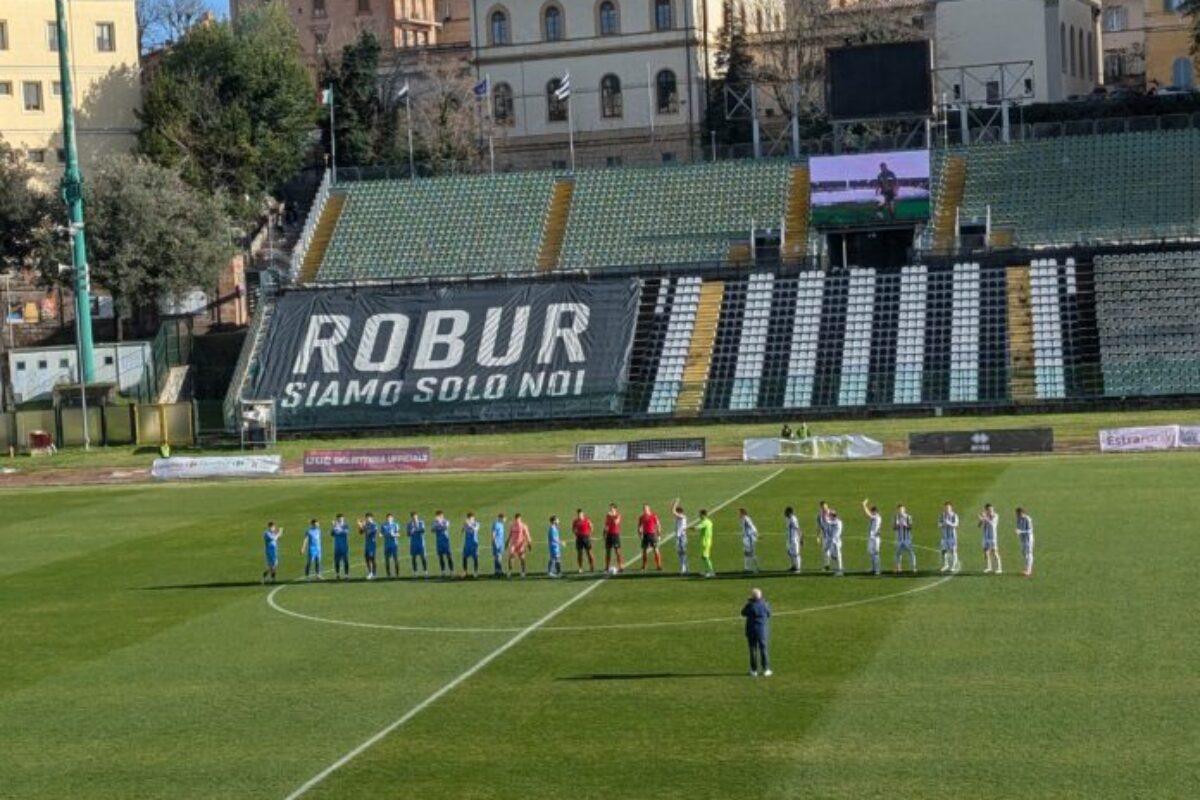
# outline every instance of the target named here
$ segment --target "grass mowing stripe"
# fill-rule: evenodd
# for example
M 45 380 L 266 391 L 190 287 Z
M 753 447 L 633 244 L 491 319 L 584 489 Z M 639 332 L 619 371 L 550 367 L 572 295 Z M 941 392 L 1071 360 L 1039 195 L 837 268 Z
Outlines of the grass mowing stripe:
M 287 796 L 286 800 L 294 800 L 304 795 L 331 775 L 394 731 L 401 727 L 431 705 L 484 668 L 493 661 L 519 643 L 539 628 L 602 585 L 602 580 L 591 584 L 527 627 L 407 712 L 401 717 L 364 741 Z
M 287 796 L 284 800 L 295 800 L 320 784 L 331 775 L 390 734 L 404 725 L 442 697 L 482 670 L 493 661 L 573 605 L 605 583 L 603 579 L 591 584 L 545 615 L 520 631 L 513 637 L 407 712 L 401 717 L 373 735 L 327 767 Z M 763 486 L 784 472 L 784 467 L 779 469 L 712 508 L 714 513 Z M 276 610 L 282 610 L 271 601 L 277 589 L 268 596 L 268 600 Z M 668 541 L 674 537 L 673 533 L 663 540 Z

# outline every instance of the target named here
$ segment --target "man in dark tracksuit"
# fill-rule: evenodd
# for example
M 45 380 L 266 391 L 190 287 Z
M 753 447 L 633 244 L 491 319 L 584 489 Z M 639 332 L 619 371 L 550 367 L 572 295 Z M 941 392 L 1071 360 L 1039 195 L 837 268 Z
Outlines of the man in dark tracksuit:
M 761 659 L 763 677 L 769 677 L 773 674 L 769 666 L 768 651 L 768 628 L 771 611 L 760 589 L 756 588 L 751 591 L 750 596 L 740 614 L 745 618 L 745 632 L 749 646 L 750 660 L 750 674 L 753 678 L 758 675 L 758 661 Z

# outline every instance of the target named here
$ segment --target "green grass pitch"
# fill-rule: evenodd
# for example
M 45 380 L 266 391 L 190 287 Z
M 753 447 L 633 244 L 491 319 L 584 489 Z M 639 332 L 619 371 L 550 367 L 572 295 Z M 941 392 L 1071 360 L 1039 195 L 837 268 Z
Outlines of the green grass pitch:
M 1195 748 L 1200 732 L 1200 638 L 1195 634 L 1198 454 L 874 463 L 788 467 L 720 467 L 5 490 L 0 502 L 0 796 L 18 798 L 287 798 L 319 777 L 303 796 L 315 798 L 829 798 L 1192 797 L 1200 779 Z M 260 586 L 262 524 L 270 516 L 283 522 L 282 577 L 301 571 L 300 532 L 309 515 L 444 509 L 457 521 L 468 506 L 488 518 L 498 509 L 524 512 L 534 531 L 534 563 L 544 571 L 544 519 L 584 505 L 597 517 L 612 498 L 631 516 L 642 499 L 664 508 L 677 493 L 689 511 L 716 506 L 757 485 L 716 514 L 718 580 L 633 575 L 607 579 L 361 582 Z M 904 499 L 916 515 L 918 544 L 934 548 L 937 506 L 948 497 L 961 507 L 963 574 L 943 581 L 932 549 L 921 549 L 921 575 L 868 577 L 860 502 L 866 495 L 886 509 Z M 785 504 L 797 505 L 806 530 L 805 575 L 742 576 L 735 507 L 747 505 L 761 529 L 760 558 L 772 572 L 787 566 L 780 522 Z M 772 679 L 749 679 L 738 611 L 750 586 L 762 586 L 774 608 Z M 846 578 L 820 576 L 812 522 L 818 499 L 829 499 L 847 518 Z M 985 500 L 1001 507 L 1004 577 L 983 576 L 974 514 Z M 1029 506 L 1037 524 L 1037 574 L 1023 580 L 1010 513 L 1017 503 Z M 673 545 L 666 546 L 665 567 L 676 568 Z M 885 531 L 885 565 L 893 552 Z

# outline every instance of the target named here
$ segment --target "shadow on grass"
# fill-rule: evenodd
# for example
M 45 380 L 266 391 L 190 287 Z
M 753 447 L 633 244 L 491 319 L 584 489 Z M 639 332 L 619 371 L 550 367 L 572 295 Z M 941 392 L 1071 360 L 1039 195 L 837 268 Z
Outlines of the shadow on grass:
M 618 681 L 680 679 L 697 678 L 744 677 L 745 672 L 719 672 L 697 673 L 662 672 L 649 672 L 647 673 L 597 673 L 565 676 L 557 678 L 558 681 Z

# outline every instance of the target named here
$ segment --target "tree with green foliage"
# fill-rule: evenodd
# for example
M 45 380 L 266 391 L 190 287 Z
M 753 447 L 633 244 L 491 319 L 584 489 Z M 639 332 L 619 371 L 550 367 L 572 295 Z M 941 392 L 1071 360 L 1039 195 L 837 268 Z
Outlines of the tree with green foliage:
M 239 215 L 256 212 L 262 195 L 282 183 L 303 165 L 315 126 L 316 106 L 313 89 L 304 66 L 296 32 L 282 3 L 273 2 L 249 9 L 235 20 L 193 27 L 166 52 L 158 68 L 152 72 L 145 88 L 139 139 L 140 151 L 158 164 L 176 169 L 187 183 L 211 193 L 223 193 L 233 201 Z
M 381 48 L 378 40 L 372 33 L 364 31 L 357 40 L 345 47 L 337 63 L 326 61 L 323 67 L 320 83 L 322 88 L 332 87 L 333 91 L 338 165 L 361 166 L 380 163 L 384 154 L 391 151 L 384 139 L 386 127 L 383 123 L 378 78 Z M 329 153 L 329 118 L 327 114 L 321 118 L 322 135 L 325 149 Z
M 61 207 L 49 193 L 36 185 L 33 173 L 25 162 L 19 158 L 9 144 L 0 139 L 0 268 L 14 269 L 35 264 L 43 259 L 43 246 L 53 225 L 55 214 Z
M 86 235 L 93 280 L 112 294 L 119 317 L 136 319 L 166 297 L 177 297 L 197 287 L 208 289 L 216 284 L 220 271 L 236 251 L 230 244 L 230 220 L 219 198 L 189 185 L 176 172 L 143 158 L 117 155 L 92 172 L 84 188 L 87 211 Z
M 1200 0 L 1183 0 L 1179 8 L 1190 26 L 1191 46 L 1191 52 L 1198 65 L 1200 65 Z
M 716 132 L 718 141 L 725 144 L 743 143 L 751 139 L 751 125 L 748 109 L 739 107 L 735 97 L 742 97 L 752 85 L 753 59 L 748 46 L 745 33 L 744 5 L 737 5 L 731 0 L 724 0 L 722 7 L 723 17 L 722 24 L 717 33 L 717 44 L 714 56 L 716 76 L 709 84 L 707 102 L 706 123 L 708 130 Z

